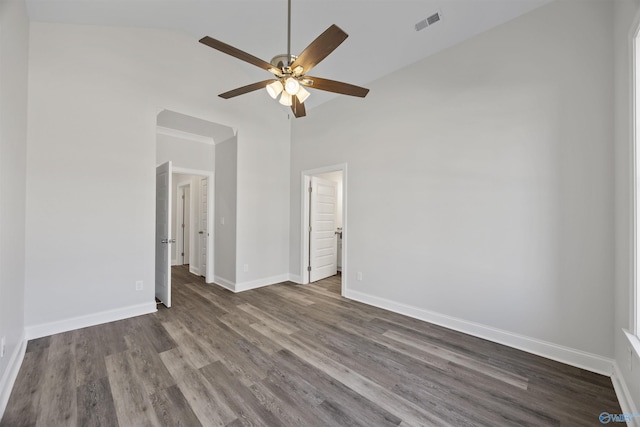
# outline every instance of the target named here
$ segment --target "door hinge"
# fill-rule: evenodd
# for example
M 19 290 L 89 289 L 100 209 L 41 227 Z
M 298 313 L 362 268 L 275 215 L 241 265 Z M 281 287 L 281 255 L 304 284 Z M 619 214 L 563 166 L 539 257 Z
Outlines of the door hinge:
M 311 266 L 308 266 L 307 269 L 308 272 L 311 272 Z
M 181 256 L 184 257 L 184 252 L 182 252 Z
M 308 192 L 311 193 L 312 192 L 312 188 L 311 185 L 308 189 Z
M 310 225 L 309 227 L 309 232 L 313 231 L 312 230 L 312 228 Z
M 183 194 L 182 197 L 183 201 L 185 198 L 185 196 Z
M 183 227 L 181 228 L 185 228 L 185 224 L 180 225 Z

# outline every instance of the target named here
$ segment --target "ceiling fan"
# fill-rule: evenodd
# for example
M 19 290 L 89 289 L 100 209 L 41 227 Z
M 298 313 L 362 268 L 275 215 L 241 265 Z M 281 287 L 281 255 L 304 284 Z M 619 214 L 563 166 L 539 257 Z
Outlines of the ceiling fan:
M 349 35 L 336 25 L 332 25 L 313 41 L 299 56 L 291 55 L 291 0 L 288 0 L 288 30 L 287 53 L 274 56 L 270 63 L 225 43 L 207 36 L 203 37 L 199 42 L 215 49 L 261 68 L 273 74 L 274 78 L 233 89 L 218 96 L 227 99 L 254 91 L 265 87 L 270 96 L 275 99 L 280 95 L 280 104 L 290 106 L 296 118 L 303 117 L 307 114 L 303 102 L 311 95 L 305 88 L 310 88 L 358 97 L 366 97 L 369 89 L 337 81 L 309 76 L 308 72 L 338 47 Z

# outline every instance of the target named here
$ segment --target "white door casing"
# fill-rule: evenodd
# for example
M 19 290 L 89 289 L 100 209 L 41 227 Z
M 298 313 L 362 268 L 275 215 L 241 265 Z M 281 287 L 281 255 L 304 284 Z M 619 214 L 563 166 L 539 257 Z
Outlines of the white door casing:
M 337 274 L 337 247 L 336 224 L 337 200 L 337 183 L 313 176 L 311 180 L 310 207 L 309 258 L 310 266 L 310 283 Z
M 199 270 L 201 276 L 207 276 L 207 252 L 208 230 L 208 178 L 202 178 L 200 182 L 200 219 L 199 242 Z
M 190 201 L 190 184 L 182 184 L 178 186 L 176 213 L 176 240 L 176 265 L 180 265 L 189 264 L 189 251 L 190 217 L 189 209 Z
M 171 234 L 171 192 L 172 166 L 170 161 L 161 165 L 156 168 L 156 219 L 155 246 L 155 296 L 167 307 L 171 307 L 171 268 L 170 245 L 172 241 Z
M 191 175 L 191 177 L 187 192 L 189 226 L 190 230 L 188 237 L 188 252 L 185 250 L 185 261 L 188 261 L 190 273 L 205 277 L 206 283 L 213 283 L 215 274 L 214 269 L 214 236 L 213 229 L 211 225 L 213 223 L 214 201 L 213 192 L 215 179 L 214 174 L 208 171 L 177 167 L 173 167 L 173 172 L 185 175 Z M 206 180 L 206 216 L 202 218 L 201 197 L 201 180 Z M 201 245 L 205 246 L 205 271 L 200 271 L 201 264 Z M 206 229 L 204 244 L 200 233 L 203 221 Z
M 190 255 L 189 251 L 190 247 L 191 221 L 190 223 L 191 214 L 190 216 L 191 190 L 191 186 L 187 184 L 183 189 L 185 197 L 185 209 L 183 217 L 183 222 L 185 225 L 183 232 L 184 241 L 183 248 L 184 255 L 183 258 L 183 265 L 188 263 Z

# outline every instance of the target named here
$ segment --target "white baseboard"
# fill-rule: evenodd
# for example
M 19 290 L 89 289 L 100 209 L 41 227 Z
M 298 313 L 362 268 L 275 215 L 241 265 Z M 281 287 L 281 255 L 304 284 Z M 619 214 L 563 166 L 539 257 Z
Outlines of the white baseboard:
M 190 263 L 189 267 L 189 271 L 192 275 L 193 274 L 200 276 L 200 269 L 195 267 L 193 267 Z
M 240 292 L 258 288 L 287 281 L 289 280 L 289 274 L 284 274 L 282 275 L 269 277 L 267 278 L 259 279 L 247 282 L 237 283 L 235 285 L 235 292 Z
M 276 276 L 240 283 L 236 283 L 219 276 L 214 276 L 214 283 L 226 289 L 236 293 L 258 288 L 275 284 L 291 280 L 291 274 L 284 274 L 282 275 Z
M 302 284 L 302 280 L 303 281 L 301 276 L 293 274 L 289 274 L 289 278 L 288 280 L 297 284 Z
M 1 420 L 8 403 L 12 389 L 19 372 L 26 351 L 27 341 L 24 331 L 20 341 L 20 345 L 16 346 L 10 357 L 6 370 L 0 379 L 0 418 Z
M 216 284 L 224 288 L 233 292 L 237 292 L 235 290 L 235 283 L 222 277 L 216 275 L 215 277 L 214 275 L 214 284 Z
M 435 324 L 474 336 L 521 350 L 606 376 L 611 376 L 613 372 L 614 360 L 594 354 L 518 334 L 427 310 L 356 291 L 347 289 L 343 295 L 347 298 Z
M 632 398 L 626 383 L 617 362 L 614 360 L 613 367 L 613 371 L 611 378 L 616 395 L 620 404 L 621 408 L 623 414 L 639 414 L 638 410 Z M 633 417 L 626 424 L 631 427 L 640 427 L 640 417 Z
M 156 312 L 156 303 L 154 302 L 145 303 L 97 313 L 57 321 L 44 324 L 29 326 L 26 329 L 26 336 L 28 340 L 42 337 L 64 332 L 105 323 Z

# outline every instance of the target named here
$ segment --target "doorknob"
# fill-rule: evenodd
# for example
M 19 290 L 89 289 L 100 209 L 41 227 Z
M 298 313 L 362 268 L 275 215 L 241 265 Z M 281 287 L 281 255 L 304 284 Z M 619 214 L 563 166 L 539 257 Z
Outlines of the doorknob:
M 176 239 L 170 239 L 172 240 L 167 239 L 163 239 L 162 238 L 161 243 L 165 244 L 174 243 L 176 242 Z
M 204 231 L 199 231 L 199 234 L 204 234 Z

